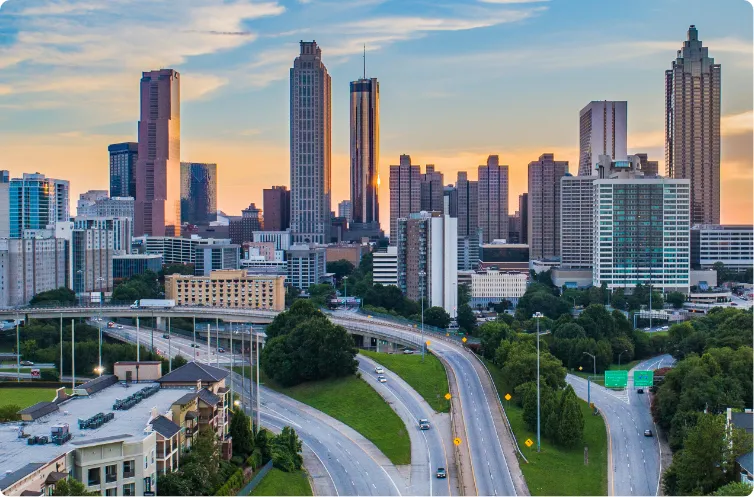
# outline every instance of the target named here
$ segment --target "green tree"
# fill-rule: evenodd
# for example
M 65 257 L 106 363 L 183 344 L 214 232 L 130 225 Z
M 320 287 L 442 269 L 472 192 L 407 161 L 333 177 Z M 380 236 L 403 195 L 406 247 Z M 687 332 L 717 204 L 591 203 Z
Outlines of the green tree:
M 192 490 L 189 480 L 185 477 L 181 468 L 180 470 L 159 475 L 157 493 L 160 496 L 185 496 L 200 495 Z
M 173 357 L 173 359 L 172 364 L 174 369 L 176 369 L 188 363 L 187 359 L 183 356 L 179 354 Z
M 7 404 L 0 406 L 0 422 L 7 422 L 20 420 L 20 415 L 17 413 L 22 409 L 19 405 L 13 404 Z
M 323 284 L 319 284 L 311 285 L 308 290 L 309 295 L 309 299 L 316 307 L 325 307 L 331 299 L 335 297 L 335 290 L 333 286 L 324 282 Z
M 340 280 L 345 277 L 351 275 L 356 268 L 353 263 L 345 259 L 342 259 L 330 262 L 327 262 L 327 273 L 334 273 L 336 279 Z
M 684 294 L 680 292 L 669 292 L 666 296 L 666 301 L 671 304 L 672 304 L 675 309 L 680 309 L 683 305 L 686 300 L 686 298 Z
M 288 472 L 300 470 L 303 463 L 303 459 L 301 455 L 302 447 L 302 443 L 299 439 L 295 431 L 290 426 L 285 426 L 280 434 L 273 438 L 271 449 L 272 458 L 274 466 L 284 471 Z
M 740 482 L 732 482 L 722 486 L 716 490 L 710 495 L 717 496 L 750 496 L 752 493 L 752 485 L 745 483 L 738 481 Z
M 428 325 L 438 327 L 436 328 L 446 329 L 450 324 L 451 319 L 448 313 L 441 307 L 437 306 L 433 306 L 425 310 L 424 315 L 424 323 Z
M 468 305 L 471 300 L 471 292 L 468 284 L 464 283 L 465 284 L 459 284 L 457 292 L 458 296 L 458 303 L 459 307 L 464 305 Z
M 285 300 L 285 306 L 290 307 L 298 299 L 301 292 L 299 289 L 290 285 L 286 287 Z
M 181 264 L 175 263 L 173 264 L 165 264 L 160 272 L 159 277 L 164 280 L 164 276 L 167 275 L 177 274 L 184 275 L 195 275 L 195 269 L 194 265 L 190 264 Z
M 581 443 L 583 439 L 584 421 L 578 399 L 571 385 L 567 385 L 561 396 L 560 403 L 558 411 L 559 417 L 558 442 L 562 445 L 568 447 L 574 447 Z
M 232 438 L 233 454 L 242 456 L 244 459 L 253 453 L 255 439 L 251 429 L 251 421 L 241 408 L 233 411 L 229 431 Z
M 288 310 L 277 315 L 265 330 L 268 339 L 273 338 L 281 334 L 290 332 L 296 325 L 313 317 L 317 317 L 323 315 L 319 309 L 310 301 L 305 299 L 301 299 L 295 301 Z
M 477 320 L 471 308 L 468 304 L 462 304 L 459 308 L 457 319 L 458 326 L 468 334 L 474 334 L 476 328 L 476 324 Z
M 503 377 L 507 385 L 513 389 L 524 383 L 531 381 L 536 381 L 537 355 L 534 337 L 509 341 L 504 340 L 495 353 L 495 364 L 502 368 Z M 552 388 L 558 390 L 565 385 L 566 370 L 562 365 L 561 361 L 550 354 L 546 343 L 540 343 L 540 377 Z
M 479 327 L 479 333 L 481 344 L 481 351 L 483 356 L 490 360 L 494 359 L 496 350 L 500 347 L 502 340 L 508 339 L 513 335 L 508 325 L 500 321 L 495 321 L 493 322 L 486 322 Z
M 42 304 L 75 304 L 76 300 L 76 296 L 74 292 L 66 287 L 61 287 L 59 288 L 39 293 L 33 296 L 30 302 L 31 305 Z
M 95 491 L 90 492 L 86 491 L 85 485 L 81 482 L 72 477 L 68 477 L 57 482 L 52 495 L 57 496 L 90 496 L 101 495 Z

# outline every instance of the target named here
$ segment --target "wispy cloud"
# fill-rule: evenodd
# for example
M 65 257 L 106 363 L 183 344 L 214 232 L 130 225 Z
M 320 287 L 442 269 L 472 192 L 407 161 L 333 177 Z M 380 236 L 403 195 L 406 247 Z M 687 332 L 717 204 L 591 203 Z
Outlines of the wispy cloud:
M 478 0 L 479 2 L 489 4 L 517 4 L 538 3 L 547 2 L 550 0 Z

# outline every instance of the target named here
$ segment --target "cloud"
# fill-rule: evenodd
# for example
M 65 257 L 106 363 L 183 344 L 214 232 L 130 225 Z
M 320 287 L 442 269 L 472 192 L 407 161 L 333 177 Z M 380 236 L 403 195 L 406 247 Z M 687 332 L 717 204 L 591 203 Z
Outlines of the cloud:
M 36 6 L 26 8 L 14 14 L 24 16 L 54 16 L 70 14 L 84 14 L 96 10 L 107 9 L 107 3 L 105 2 L 50 1 Z M 0 5 L 5 1 L 3 0 Z
M 517 4 L 536 3 L 547 2 L 550 0 L 478 0 L 479 2 L 487 4 Z
M 721 118 L 721 135 L 733 135 L 745 133 L 751 133 L 754 128 L 754 113 L 752 110 L 741 113 L 723 116 Z

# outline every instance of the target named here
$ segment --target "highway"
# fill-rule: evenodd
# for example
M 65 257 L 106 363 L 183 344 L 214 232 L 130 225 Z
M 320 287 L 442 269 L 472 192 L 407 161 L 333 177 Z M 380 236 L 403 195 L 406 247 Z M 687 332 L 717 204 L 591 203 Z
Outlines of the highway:
M 638 393 L 632 382 L 634 370 L 652 370 L 670 366 L 676 361 L 669 355 L 662 355 L 642 362 L 630 371 L 628 387 L 622 391 L 613 391 L 591 382 L 591 400 L 605 417 L 610 437 L 608 460 L 608 494 L 617 496 L 650 495 L 658 495 L 661 471 L 660 462 L 660 446 L 657 438 L 657 430 L 650 412 L 648 389 L 646 387 L 643 394 Z M 580 377 L 568 374 L 566 380 L 573 387 L 578 396 L 587 401 L 587 380 Z M 643 432 L 647 429 L 652 430 L 653 437 L 645 437 Z

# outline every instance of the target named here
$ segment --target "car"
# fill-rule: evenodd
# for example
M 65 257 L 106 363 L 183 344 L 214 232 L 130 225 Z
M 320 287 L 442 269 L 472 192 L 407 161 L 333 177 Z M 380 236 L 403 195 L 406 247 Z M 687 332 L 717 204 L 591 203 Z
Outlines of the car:
M 637 388 L 637 394 L 642 394 L 644 393 L 644 389 L 643 388 L 639 388 L 638 390 Z
M 669 326 L 663 326 L 659 329 L 662 331 L 666 331 L 669 330 Z
M 730 305 L 732 306 L 736 306 L 738 305 L 734 302 L 731 302 Z
M 651 329 L 650 327 L 646 327 L 642 330 L 646 331 L 650 331 Z
M 196 348 L 200 346 L 199 345 L 195 343 L 192 343 L 191 346 L 192 348 Z
M 124 329 L 124 326 L 122 325 L 117 325 L 117 327 L 116 325 L 117 329 Z
M 386 377 L 382 375 L 379 375 L 377 378 L 380 383 L 386 383 L 387 381 Z
M 644 430 L 644 436 L 647 437 L 652 437 L 653 435 L 652 430 L 648 429 Z
M 35 364 L 31 361 L 25 360 L 27 361 L 21 361 L 20 365 L 25 366 L 32 366 Z
M 439 479 L 444 479 L 448 476 L 447 475 L 445 468 L 441 467 L 438 467 L 436 474 L 436 477 Z
M 227 351 L 224 348 L 220 347 L 218 349 L 219 354 L 220 353 L 224 353 Z
M 162 338 L 163 337 L 165 339 L 170 339 L 170 335 L 168 334 L 163 334 Z
M 428 420 L 426 419 L 419 419 L 419 428 L 422 430 L 429 430 L 430 428 L 430 424 Z
M 383 374 L 384 373 L 384 369 L 382 367 L 378 366 L 375 369 L 375 373 L 379 374 Z
M 413 354 L 413 350 L 409 349 L 404 349 L 403 352 L 405 354 Z

